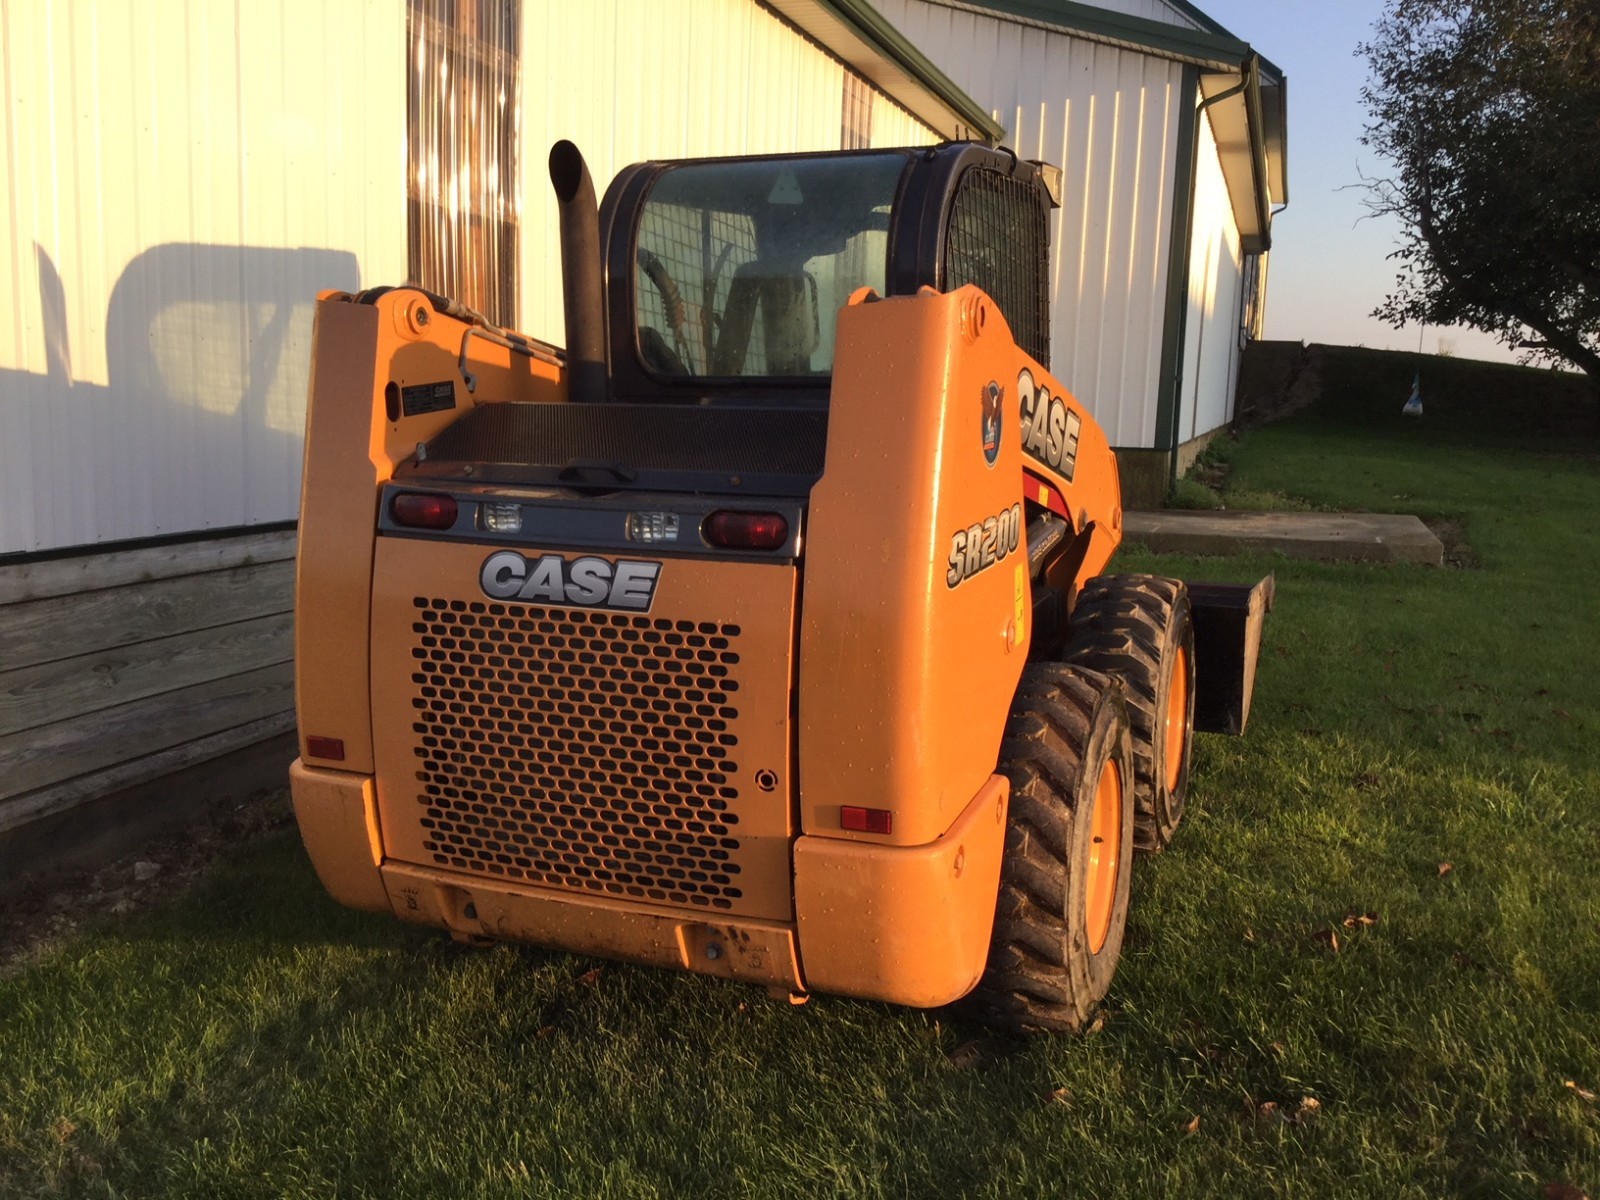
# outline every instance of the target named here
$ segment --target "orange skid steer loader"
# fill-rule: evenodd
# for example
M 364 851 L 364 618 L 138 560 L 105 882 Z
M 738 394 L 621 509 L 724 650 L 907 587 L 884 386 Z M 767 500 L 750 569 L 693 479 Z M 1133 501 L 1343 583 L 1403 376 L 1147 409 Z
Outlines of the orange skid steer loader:
M 1251 590 L 1102 574 L 1122 536 L 1118 470 L 1104 432 L 1048 370 L 1048 169 L 978 145 L 637 164 L 618 175 L 600 208 L 577 148 L 557 143 L 549 166 L 560 204 L 567 348 L 506 332 L 450 301 L 410 287 L 321 296 L 317 317 L 298 560 L 297 653 L 300 754 L 290 778 L 301 835 L 324 886 L 341 903 L 444 929 L 462 940 L 506 939 L 750 981 L 793 999 L 818 991 L 931 1007 L 965 997 L 990 1021 L 1015 1029 L 1077 1029 L 1107 991 L 1123 939 L 1133 848 L 1163 849 L 1183 814 L 1193 729 L 1242 730 L 1270 580 Z

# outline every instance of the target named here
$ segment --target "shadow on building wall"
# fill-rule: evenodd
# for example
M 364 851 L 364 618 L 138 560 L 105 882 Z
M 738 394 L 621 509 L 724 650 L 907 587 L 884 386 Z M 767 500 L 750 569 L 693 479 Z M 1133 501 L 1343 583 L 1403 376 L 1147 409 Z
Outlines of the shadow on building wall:
M 129 263 L 110 292 L 105 321 L 106 385 L 74 379 L 66 287 L 48 253 L 36 246 L 46 372 L 0 371 L 0 407 L 22 417 L 0 448 L 0 468 L 10 474 L 16 502 L 0 515 L 0 554 L 291 519 L 295 516 L 316 292 L 324 289 L 359 290 L 359 265 L 354 254 L 338 250 L 169 243 L 146 250 Z

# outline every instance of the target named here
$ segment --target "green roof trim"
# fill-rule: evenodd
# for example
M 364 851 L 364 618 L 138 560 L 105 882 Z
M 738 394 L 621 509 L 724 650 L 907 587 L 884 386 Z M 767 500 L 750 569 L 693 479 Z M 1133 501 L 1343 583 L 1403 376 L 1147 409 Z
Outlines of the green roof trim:
M 1006 135 L 1005 129 L 975 100 L 960 88 L 866 0 L 811 0 L 816 8 L 826 11 L 862 40 L 890 61 L 960 118 L 977 136 L 991 144 L 998 144 Z
M 1237 40 L 1237 36 L 1188 0 L 1163 0 L 1169 5 L 1175 8 L 1213 34 L 1226 38 Z M 1263 57 L 1260 61 L 1264 73 L 1281 82 L 1284 77 L 1282 71 L 1269 60 Z
M 1189 29 L 1181 26 L 1102 9 L 1071 0 L 962 0 L 963 7 L 987 10 L 1050 26 L 1073 34 L 1217 70 L 1238 71 L 1251 51 L 1247 43 L 1229 34 Z M 1196 17 L 1220 30 L 1209 18 Z
M 1167 262 L 1167 286 L 1162 327 L 1163 333 L 1157 389 L 1155 448 L 1170 455 L 1168 487 L 1173 483 L 1180 426 L 1184 345 L 1192 252 L 1193 212 L 1197 171 L 1199 108 L 1193 104 L 1180 105 L 1171 204 L 1172 220 Z M 1199 85 L 1199 69 L 1191 64 L 1184 67 L 1182 86 L 1186 95 L 1195 96 Z

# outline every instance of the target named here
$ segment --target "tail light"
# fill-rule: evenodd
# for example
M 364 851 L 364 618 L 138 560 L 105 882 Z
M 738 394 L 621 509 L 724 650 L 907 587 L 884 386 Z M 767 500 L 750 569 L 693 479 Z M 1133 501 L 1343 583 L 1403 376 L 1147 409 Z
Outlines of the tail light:
M 345 756 L 344 742 L 341 738 L 313 735 L 307 735 L 305 746 L 307 756 L 333 761 L 343 761 Z
M 709 514 L 701 524 L 702 534 L 708 544 L 718 547 L 740 549 L 777 549 L 787 542 L 789 533 L 786 519 L 781 514 L 728 510 L 722 510 Z
M 863 832 L 886 835 L 892 833 L 892 812 L 888 810 L 853 806 L 842 806 L 840 810 L 840 822 L 843 829 L 856 832 Z
M 456 500 L 450 496 L 422 493 L 400 493 L 392 498 L 390 507 L 392 518 L 402 526 L 435 529 L 448 529 L 456 523 L 458 508 Z

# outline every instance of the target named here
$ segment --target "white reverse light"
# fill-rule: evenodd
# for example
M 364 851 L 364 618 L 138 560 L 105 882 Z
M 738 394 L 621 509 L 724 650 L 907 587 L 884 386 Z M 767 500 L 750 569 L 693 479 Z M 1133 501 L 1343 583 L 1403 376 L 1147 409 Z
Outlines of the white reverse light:
M 638 542 L 661 542 L 678 540 L 680 524 L 678 514 L 671 512 L 630 512 L 627 519 L 627 540 Z
M 520 504 L 510 503 L 482 503 L 479 508 L 482 527 L 488 531 L 503 533 L 518 533 L 522 527 L 522 512 Z

